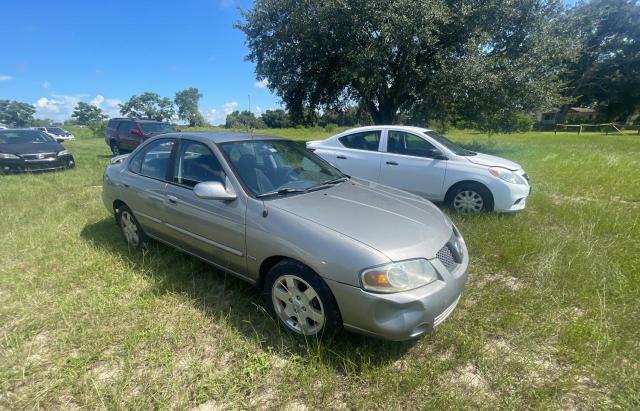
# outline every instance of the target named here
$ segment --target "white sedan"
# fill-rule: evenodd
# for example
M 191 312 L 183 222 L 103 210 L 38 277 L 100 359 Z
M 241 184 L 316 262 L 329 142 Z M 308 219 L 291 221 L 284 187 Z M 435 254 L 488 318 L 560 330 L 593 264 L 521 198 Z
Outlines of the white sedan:
M 407 191 L 437 202 L 444 202 L 458 212 L 471 213 L 486 211 L 512 212 L 524 209 L 530 192 L 529 178 L 520 165 L 499 157 L 474 152 L 460 147 L 441 134 L 425 128 L 402 126 L 372 126 L 352 129 L 320 141 L 311 141 L 307 143 L 308 150 L 318 155 L 347 174 Z
M 60 143 L 62 141 L 75 140 L 75 136 L 71 133 L 59 127 L 45 126 L 47 127 L 36 127 L 34 128 L 45 133 Z

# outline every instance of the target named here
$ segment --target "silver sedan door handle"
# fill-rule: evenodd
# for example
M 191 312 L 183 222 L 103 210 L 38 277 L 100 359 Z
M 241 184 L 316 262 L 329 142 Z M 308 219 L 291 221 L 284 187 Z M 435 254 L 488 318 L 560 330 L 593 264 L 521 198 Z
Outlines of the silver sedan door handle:
M 347 157 L 342 155 L 338 155 L 337 158 L 338 159 L 347 159 Z
M 177 204 L 179 200 L 178 199 L 177 197 L 170 195 L 168 195 L 167 198 L 169 202 L 173 204 Z
M 387 161 L 386 164 L 389 165 L 397 166 L 398 164 L 397 162 L 393 161 Z

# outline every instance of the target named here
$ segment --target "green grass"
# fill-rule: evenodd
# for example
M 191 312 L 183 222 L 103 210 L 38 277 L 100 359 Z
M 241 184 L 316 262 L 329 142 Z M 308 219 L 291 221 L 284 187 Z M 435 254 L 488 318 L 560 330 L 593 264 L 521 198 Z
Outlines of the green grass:
M 526 211 L 513 215 L 452 216 L 465 236 L 471 254 L 470 279 L 456 312 L 434 333 L 409 343 L 389 343 L 345 333 L 329 344 L 305 344 L 290 338 L 265 312 L 258 292 L 247 284 L 165 246 L 154 244 L 143 254 L 128 249 L 100 200 L 102 171 L 110 158 L 104 141 L 79 130 L 79 140 L 66 144 L 77 156 L 78 168 L 67 172 L 0 177 L 0 409 L 50 408 L 191 408 L 203 404 L 203 409 L 305 407 L 316 409 L 339 408 L 615 408 L 640 408 L 640 137 L 539 133 L 487 136 L 465 132 L 450 132 L 454 139 L 472 147 L 523 163 L 535 186 Z M 290 129 L 275 133 L 298 139 L 317 139 L 330 134 L 320 129 Z

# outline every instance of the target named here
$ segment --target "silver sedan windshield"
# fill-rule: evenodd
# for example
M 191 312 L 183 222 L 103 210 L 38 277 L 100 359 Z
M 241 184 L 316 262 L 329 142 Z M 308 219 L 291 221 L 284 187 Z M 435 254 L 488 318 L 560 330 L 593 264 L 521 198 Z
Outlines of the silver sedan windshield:
M 271 195 L 305 192 L 308 190 L 338 181 L 346 176 L 325 161 L 310 153 L 306 149 L 295 142 L 274 140 L 256 140 L 254 141 L 241 141 L 219 144 L 240 179 L 253 195 L 261 197 Z

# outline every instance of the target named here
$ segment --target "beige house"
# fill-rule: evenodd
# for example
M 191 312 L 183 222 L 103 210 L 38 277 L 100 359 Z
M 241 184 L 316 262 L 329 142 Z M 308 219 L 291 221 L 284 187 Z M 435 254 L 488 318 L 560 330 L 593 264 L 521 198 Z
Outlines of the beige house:
M 570 107 L 564 115 L 559 109 L 551 111 L 543 112 L 537 114 L 537 122 L 542 125 L 549 126 L 553 126 L 556 124 L 572 124 L 593 123 L 597 117 L 597 111 L 591 108 L 577 107 Z

